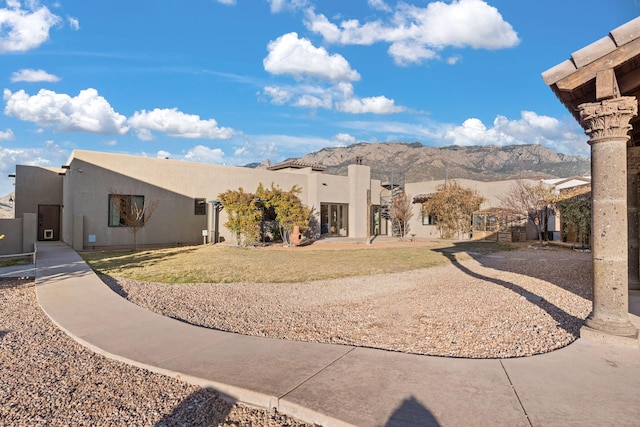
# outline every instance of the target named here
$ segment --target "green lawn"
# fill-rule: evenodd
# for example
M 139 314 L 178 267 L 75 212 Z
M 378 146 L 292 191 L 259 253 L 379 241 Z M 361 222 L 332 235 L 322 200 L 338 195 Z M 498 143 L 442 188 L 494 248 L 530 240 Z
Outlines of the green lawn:
M 454 243 L 435 246 L 371 247 L 346 244 L 344 249 L 298 248 L 275 249 L 263 248 L 243 248 L 223 246 L 200 246 L 134 251 L 100 252 L 89 252 L 81 254 L 85 261 L 97 272 L 113 276 L 153 282 L 172 283 L 229 283 L 240 282 L 269 283 L 296 282 L 405 271 L 450 263 L 453 256 L 459 260 L 482 254 L 511 249 L 509 245 L 479 242 Z

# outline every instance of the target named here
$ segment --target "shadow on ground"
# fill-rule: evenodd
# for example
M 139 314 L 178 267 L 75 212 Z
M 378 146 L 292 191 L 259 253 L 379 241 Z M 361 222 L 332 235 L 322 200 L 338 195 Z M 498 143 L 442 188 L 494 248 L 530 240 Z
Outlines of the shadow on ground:
M 454 248 L 434 249 L 434 251 L 441 252 L 444 256 L 448 258 L 451 264 L 466 274 L 474 278 L 501 286 L 525 298 L 531 303 L 548 313 L 554 319 L 558 326 L 577 338 L 579 337 L 579 325 L 583 324 L 583 320 L 576 317 L 557 306 L 546 300 L 541 296 L 531 292 L 521 286 L 511 282 L 480 274 L 460 263 L 455 254 L 463 252 L 468 254 L 478 261 L 481 265 L 499 270 L 507 271 L 529 276 L 544 280 L 545 275 L 540 275 L 528 274 L 526 268 L 518 268 L 519 265 L 525 265 L 529 263 L 526 258 L 522 260 L 522 263 L 500 263 L 499 258 L 491 258 L 485 255 L 477 255 L 472 252 L 467 251 L 468 246 L 463 244 L 464 250 L 457 250 L 454 244 Z M 556 276 L 556 282 L 552 280 L 547 281 L 555 284 L 560 282 Z M 526 257 L 526 250 L 523 251 Z M 500 268 L 501 264 L 505 269 Z M 553 262 L 553 258 L 548 261 Z
M 223 425 L 233 405 L 223 400 L 213 388 L 203 388 L 191 394 L 178 405 L 174 409 L 170 414 L 166 415 L 159 421 L 155 425 L 155 427 L 194 426 L 206 426 Z
M 519 274 L 548 282 L 588 300 L 592 300 L 592 258 L 591 253 L 577 252 L 568 248 L 556 247 L 551 246 L 547 249 L 539 249 L 536 244 L 517 244 L 516 251 L 498 252 L 487 254 L 480 251 L 476 252 L 477 248 L 482 248 L 483 242 L 478 242 L 473 246 L 463 242 L 455 243 L 452 248 L 434 249 L 446 255 L 451 259 L 448 255 L 465 252 L 484 266 L 498 270 Z M 551 266 L 562 265 L 563 270 L 574 279 L 569 282 L 562 276 L 557 275 L 557 269 Z M 521 262 L 512 262 L 516 260 Z
M 394 412 L 383 427 L 439 427 L 440 424 L 433 414 L 413 396 L 409 398 L 405 399 L 402 403 Z

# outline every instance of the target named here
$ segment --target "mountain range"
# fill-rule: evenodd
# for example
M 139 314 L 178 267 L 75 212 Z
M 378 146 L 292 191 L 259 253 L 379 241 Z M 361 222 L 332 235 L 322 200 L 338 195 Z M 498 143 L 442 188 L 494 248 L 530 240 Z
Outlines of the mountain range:
M 0 198 L 0 219 L 5 218 L 14 218 L 14 210 L 13 201 L 15 196 L 13 192 Z
M 372 178 L 384 180 L 391 174 L 404 174 L 405 182 L 417 182 L 447 179 L 469 179 L 481 181 L 489 181 L 524 178 L 561 178 L 590 175 L 590 159 L 585 157 L 561 154 L 541 145 L 475 146 L 459 146 L 437 147 L 425 146 L 418 142 L 387 142 L 383 143 L 359 143 L 344 147 L 325 148 L 296 159 L 287 159 L 326 166 L 326 173 L 346 176 L 348 165 L 356 163 L 357 159 L 361 159 L 361 164 L 370 166 Z M 247 167 L 267 168 L 271 163 L 266 161 L 261 164 L 252 164 Z

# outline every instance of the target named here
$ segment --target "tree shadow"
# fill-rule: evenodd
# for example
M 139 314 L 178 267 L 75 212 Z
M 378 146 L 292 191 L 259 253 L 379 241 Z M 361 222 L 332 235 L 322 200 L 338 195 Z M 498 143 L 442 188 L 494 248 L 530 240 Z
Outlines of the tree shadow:
M 545 249 L 521 247 L 514 252 L 506 252 L 519 257 L 527 257 L 531 259 L 522 259 L 522 262 L 513 262 L 513 258 L 496 253 L 476 251 L 479 246 L 486 244 L 482 242 L 475 242 L 475 244 L 461 242 L 455 243 L 453 248 L 439 250 L 444 254 L 466 253 L 484 266 L 498 270 L 509 272 L 534 278 L 550 283 L 587 300 L 592 300 L 592 258 L 590 253 L 577 253 L 568 248 L 552 247 Z M 557 269 L 546 267 L 550 265 L 564 262 L 563 257 L 569 255 L 578 258 L 579 262 L 570 264 L 564 264 L 563 269 L 568 270 L 573 269 L 571 276 L 577 278 L 569 282 L 557 273 Z
M 420 427 L 439 427 L 440 424 L 434 415 L 414 397 L 412 396 L 403 401 L 401 405 L 397 408 L 384 425 L 384 427 L 409 427 L 413 426 Z
M 202 245 L 185 248 L 181 246 L 173 248 L 158 247 L 146 248 L 141 247 L 137 250 L 125 249 L 127 250 L 116 250 L 104 252 L 100 252 L 98 256 L 93 255 L 92 251 L 84 251 L 79 254 L 90 267 L 93 270 L 99 274 L 103 269 L 116 268 L 124 270 L 135 267 L 152 266 L 172 258 L 174 256 L 187 254 L 197 250 Z M 161 251 L 155 249 L 166 249 Z
M 483 275 L 473 271 L 460 263 L 454 254 L 464 252 L 473 257 L 482 264 L 492 268 L 496 268 L 495 266 L 482 262 L 486 255 L 477 256 L 467 251 L 457 251 L 450 248 L 446 248 L 433 250 L 441 253 L 450 260 L 451 264 L 467 275 L 476 279 L 496 284 L 505 288 L 519 295 L 551 316 L 558 326 L 576 338 L 579 338 L 579 330 L 584 320 L 566 312 L 566 311 L 546 300 L 541 296 L 531 292 L 519 285 L 503 280 Z M 506 271 L 517 272 L 510 269 Z
M 123 298 L 128 299 L 128 293 L 124 289 L 118 282 L 118 280 L 108 275 L 102 274 L 98 274 L 98 276 L 102 282 L 106 284 L 109 288 Z
M 224 422 L 232 408 L 232 404 L 221 398 L 219 394 L 215 389 L 209 388 L 203 388 L 191 394 L 177 405 L 171 413 L 166 415 L 153 426 L 156 427 L 210 426 L 220 425 L 224 425 Z

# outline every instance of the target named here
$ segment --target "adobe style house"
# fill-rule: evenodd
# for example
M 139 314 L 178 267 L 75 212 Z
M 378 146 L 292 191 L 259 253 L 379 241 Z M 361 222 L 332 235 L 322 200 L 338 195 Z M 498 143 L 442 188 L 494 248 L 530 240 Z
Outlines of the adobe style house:
M 228 214 L 218 206 L 217 198 L 222 192 L 242 188 L 247 192 L 254 192 L 260 184 L 279 187 L 286 191 L 295 185 L 302 189 L 300 196 L 302 203 L 313 209 L 315 217 L 313 235 L 325 237 L 340 236 L 365 240 L 376 235 L 392 235 L 393 231 L 385 212 L 391 191 L 389 184 L 370 178 L 370 167 L 361 164 L 361 159 L 349 167 L 347 177 L 323 173 L 324 166 L 288 161 L 272 166 L 268 170 L 206 164 L 156 158 L 76 150 L 62 168 L 51 168 L 17 165 L 16 173 L 15 221 L 10 227 L 23 229 L 22 235 L 13 237 L 14 244 L 2 246 L 3 253 L 15 253 L 32 250 L 34 241 L 60 240 L 79 250 L 109 247 L 131 247 L 132 241 L 131 230 L 122 224 L 117 205 L 123 196 L 130 204 L 158 203 L 152 216 L 137 233 L 137 243 L 141 245 L 184 245 L 221 242 L 234 243 L 236 238 L 224 225 Z M 497 207 L 500 203 L 498 198 L 512 185 L 513 181 L 486 182 L 459 180 L 461 185 L 476 190 L 486 198 L 483 208 Z M 408 233 L 417 238 L 440 238 L 437 226 L 424 218 L 420 203 L 414 203 Z M 443 181 L 401 184 L 408 197 L 434 192 Z M 0 222 L 0 234 L 9 227 Z
M 268 170 L 206 164 L 155 158 L 76 150 L 61 169 L 26 166 L 16 166 L 16 189 L 15 216 L 21 218 L 37 214 L 37 241 L 60 240 L 79 250 L 89 248 L 130 246 L 132 241 L 129 228 L 122 225 L 115 198 L 124 197 L 140 205 L 146 202 L 157 203 L 157 207 L 149 221 L 138 231 L 137 240 L 142 245 L 174 245 L 203 243 L 203 239 L 232 242 L 236 239 L 223 225 L 226 220 L 225 210 L 216 209 L 216 200 L 222 192 L 242 188 L 248 192 L 254 192 L 260 183 L 267 187 L 273 184 L 287 191 L 295 185 L 302 189 L 301 201 L 317 213 L 318 233 L 361 238 L 366 239 L 367 193 L 373 187 L 379 188 L 379 181 L 371 180 L 369 166 L 351 165 L 348 169 L 348 176 L 323 175 L 321 167 L 294 162 L 277 165 Z M 371 193 L 371 204 L 379 203 L 378 191 Z

